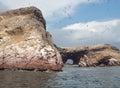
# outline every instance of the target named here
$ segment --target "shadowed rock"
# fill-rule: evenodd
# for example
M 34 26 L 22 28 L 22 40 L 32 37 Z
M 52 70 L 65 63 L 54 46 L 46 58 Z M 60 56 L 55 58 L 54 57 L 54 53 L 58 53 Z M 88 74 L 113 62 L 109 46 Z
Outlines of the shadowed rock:
M 40 10 L 35 7 L 25 7 L 27 8 L 23 8 L 15 10 L 4 12 L 5 13 L 0 13 L 0 68 L 3 69 L 18 69 L 37 70 L 44 70 L 42 71 L 49 70 L 62 70 L 62 62 L 60 54 L 54 46 L 51 36 L 46 30 L 46 24 L 42 14 Z

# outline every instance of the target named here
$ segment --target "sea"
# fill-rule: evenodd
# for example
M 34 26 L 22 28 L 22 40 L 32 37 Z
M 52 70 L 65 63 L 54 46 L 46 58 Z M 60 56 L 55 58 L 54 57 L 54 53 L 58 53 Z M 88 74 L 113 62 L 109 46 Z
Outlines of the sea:
M 61 72 L 45 72 L 23 71 L 16 71 L 8 70 L 0 71 L 0 88 L 120 88 L 120 67 L 116 66 L 110 67 L 80 67 L 72 65 L 67 65 L 63 67 L 63 71 Z

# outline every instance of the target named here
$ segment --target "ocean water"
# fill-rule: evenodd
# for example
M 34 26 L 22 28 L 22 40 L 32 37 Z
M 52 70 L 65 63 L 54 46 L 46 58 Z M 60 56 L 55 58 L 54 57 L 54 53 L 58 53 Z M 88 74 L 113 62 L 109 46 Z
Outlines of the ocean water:
M 63 68 L 63 72 L 50 72 L 52 73 L 41 72 L 23 71 L 0 71 L 0 88 L 120 88 L 120 67 L 98 67 L 82 68 L 75 66 L 66 66 Z

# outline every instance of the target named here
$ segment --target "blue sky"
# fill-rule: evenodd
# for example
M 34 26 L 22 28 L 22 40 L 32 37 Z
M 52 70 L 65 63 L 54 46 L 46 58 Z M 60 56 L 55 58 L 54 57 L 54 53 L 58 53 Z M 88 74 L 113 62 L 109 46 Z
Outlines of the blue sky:
M 109 43 L 116 46 L 120 48 L 120 36 L 119 38 L 120 30 L 120 9 L 119 11 L 120 5 L 120 0 L 48 0 L 50 1 L 46 0 L 15 0 L 9 1 L 11 0 L 2 0 L 4 1 L 0 1 L 0 10 L 1 12 L 4 11 L 18 8 L 23 7 L 31 6 L 35 6 L 42 10 L 44 16 L 47 22 L 47 30 L 52 34 L 55 44 L 58 44 L 56 45 L 66 47 L 72 46 L 91 45 L 102 43 Z
M 61 23 L 61 22 L 63 19 L 60 21 L 59 21 L 57 25 L 53 23 L 54 27 L 58 27 L 57 28 L 62 26 L 66 26 L 65 25 L 74 23 L 79 22 L 85 22 L 94 21 L 92 20 L 97 21 L 103 21 L 115 19 L 119 19 L 120 17 L 120 9 L 119 11 L 120 5 L 120 0 L 97 0 L 102 2 L 98 3 L 96 3 L 84 4 L 76 6 L 75 11 L 75 13 L 65 18 L 64 17 L 65 22 L 63 23 Z M 58 25 L 60 23 L 59 22 L 62 24 Z M 89 1 L 91 0 L 87 0 Z

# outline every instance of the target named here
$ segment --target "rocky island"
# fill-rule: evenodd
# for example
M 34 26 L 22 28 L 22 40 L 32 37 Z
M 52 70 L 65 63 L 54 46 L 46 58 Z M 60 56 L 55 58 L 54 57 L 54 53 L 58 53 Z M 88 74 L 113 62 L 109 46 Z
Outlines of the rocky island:
M 49 70 L 56 71 L 61 71 L 62 69 L 63 64 L 68 60 L 66 59 L 71 59 L 73 60 L 73 64 L 77 64 L 81 67 L 100 66 L 119 66 L 120 64 L 120 50 L 115 47 L 111 45 L 107 44 L 101 44 L 93 46 L 87 46 L 75 47 L 65 48 L 57 47 L 53 42 L 52 37 L 50 33 L 46 31 L 46 23 L 41 11 L 38 8 L 34 7 L 25 7 L 27 8 L 22 8 L 5 12 L 1 13 L 0 14 L 0 69 L 7 69 L 36 70 L 45 71 Z
M 0 69 L 14 69 L 33 70 L 38 70 L 42 71 L 51 70 L 58 71 L 62 70 L 62 62 L 61 57 L 58 51 L 54 46 L 51 36 L 46 30 L 46 23 L 40 10 L 35 7 L 25 7 L 27 8 L 22 8 L 15 10 L 0 13 Z
M 62 57 L 63 61 L 64 64 L 68 59 L 72 59 L 73 60 L 73 64 L 77 64 L 81 67 L 85 67 L 98 66 L 120 66 L 120 53 L 119 49 L 118 49 L 115 47 L 109 44 L 97 44 L 99 45 L 89 46 L 74 47 L 64 48 L 58 48 L 59 51 Z

